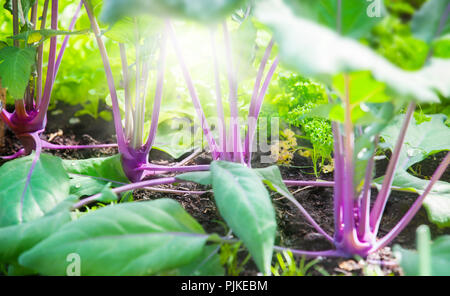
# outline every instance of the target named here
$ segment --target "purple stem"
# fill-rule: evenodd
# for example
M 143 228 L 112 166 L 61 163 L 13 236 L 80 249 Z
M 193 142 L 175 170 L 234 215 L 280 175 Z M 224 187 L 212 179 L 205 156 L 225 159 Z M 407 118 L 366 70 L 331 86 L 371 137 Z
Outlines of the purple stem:
M 119 45 L 122 67 L 122 72 L 124 83 L 125 106 L 125 134 L 128 141 L 132 137 L 133 122 L 133 118 L 134 116 L 132 108 L 132 103 L 130 99 L 130 94 L 129 83 L 130 81 L 128 71 L 128 65 L 125 46 L 123 43 L 119 43 Z
M 253 114 L 255 106 L 256 100 L 258 96 L 260 86 L 263 76 L 265 67 L 270 56 L 270 55 L 274 42 L 273 38 L 272 38 L 267 46 L 263 57 L 260 64 L 258 72 L 256 78 L 250 103 L 248 124 L 249 128 L 252 123 L 250 121 L 250 114 Z M 249 134 L 247 133 L 244 146 L 245 146 L 245 154 L 246 152 L 247 156 L 251 149 L 250 144 L 251 146 L 249 139 Z
M 33 133 L 28 135 L 32 138 L 35 143 L 35 149 L 36 153 L 31 164 L 25 183 L 25 185 L 20 201 L 19 214 L 19 218 L 21 224 L 23 220 L 23 212 L 25 196 L 28 189 L 30 185 L 31 179 L 33 172 L 41 153 L 42 149 L 41 140 L 39 137 L 38 133 Z
M 182 166 L 163 166 L 151 164 L 145 164 L 135 170 L 142 170 L 158 172 L 164 171 L 165 172 L 176 172 L 195 171 L 205 171 L 209 170 L 210 166 L 208 165 L 202 165 Z
M 238 87 L 237 83 L 236 70 L 235 70 L 231 52 L 231 42 L 226 22 L 223 22 L 223 32 L 225 43 L 225 49 L 227 61 L 227 67 L 229 87 L 229 101 L 231 120 L 230 124 L 232 148 L 233 154 L 233 161 L 243 163 L 242 145 L 240 137 L 240 128 L 238 115 L 237 96 Z
M 411 207 L 403 217 L 392 230 L 376 243 L 372 250 L 373 252 L 382 248 L 389 244 L 408 224 L 419 210 L 424 200 L 431 190 L 433 186 L 441 177 L 450 163 L 450 152 L 449 152 L 434 173 L 424 192 L 417 199 Z
M 361 200 L 360 213 L 360 217 L 358 229 L 358 236 L 360 239 L 365 241 L 369 239 L 368 235 L 370 235 L 370 209 L 371 183 L 373 170 L 375 161 L 374 158 L 376 152 L 375 149 L 373 153 L 368 161 L 366 169 L 364 183 L 362 191 Z M 377 136 L 374 143 L 374 147 L 377 147 L 378 143 L 378 136 Z
M 37 56 L 37 72 L 36 93 L 36 105 L 39 106 L 41 102 L 42 96 L 42 78 L 43 50 L 43 44 L 38 45 Z M 41 23 L 40 30 L 45 29 L 47 15 L 48 9 L 48 4 L 49 0 L 45 0 L 43 8 L 43 10 L 41 18 Z
M 296 199 L 292 196 L 284 195 L 287 199 L 293 203 L 299 210 L 301 213 L 312 226 L 329 241 L 332 243 L 334 242 L 333 238 L 325 232 L 309 214 Z
M 43 149 L 52 149 L 56 150 L 61 149 L 93 149 L 110 148 L 114 148 L 118 146 L 117 144 L 109 144 L 89 145 L 59 145 L 50 143 L 46 141 L 41 140 Z
M 213 158 L 214 159 L 218 159 L 218 149 L 216 144 L 213 138 L 208 124 L 202 108 L 192 80 L 188 70 L 175 35 L 175 33 L 169 20 L 167 20 L 166 25 L 170 38 L 172 42 L 182 70 L 183 74 L 185 80 L 196 111 L 198 116 L 201 121 L 201 125 L 205 136 L 208 142 Z
M 348 74 L 344 74 L 345 90 L 344 98 L 345 106 L 345 119 L 344 124 L 345 136 L 342 142 L 343 147 L 342 154 L 344 156 L 343 167 L 344 173 L 343 175 L 344 179 L 342 189 L 343 219 L 344 227 L 343 226 L 344 236 L 349 235 L 354 229 L 354 203 L 355 199 L 354 192 L 354 168 L 353 164 L 354 146 L 354 135 L 353 126 L 351 118 L 350 89 L 350 78 Z
M 114 188 L 111 190 L 116 194 L 145 187 L 158 185 L 169 184 L 177 182 L 182 182 L 173 177 L 166 177 L 168 178 L 163 178 L 144 181 L 128 184 L 120 187 Z M 94 201 L 101 196 L 101 192 L 88 198 L 86 198 L 73 205 L 72 209 L 77 209 L 90 203 Z
M 48 57 L 47 75 L 44 90 L 43 96 L 39 106 L 39 112 L 33 121 L 34 123 L 38 121 L 43 121 L 46 116 L 51 94 L 55 72 L 55 61 L 57 46 L 57 36 L 53 36 L 50 40 L 49 59 Z M 58 26 L 58 0 L 52 0 L 51 23 L 51 29 L 57 30 Z
M 320 257 L 339 257 L 344 255 L 343 253 L 337 250 L 316 251 L 307 251 L 294 249 L 276 246 L 274 246 L 274 250 L 279 251 L 291 251 L 293 255 L 301 256 Z
M 286 186 L 307 186 L 326 187 L 331 187 L 335 186 L 335 182 L 331 181 L 308 181 L 288 180 L 283 180 Z
M 212 52 L 213 54 L 214 67 L 215 81 L 216 105 L 218 116 L 221 121 L 219 129 L 220 137 L 221 153 L 225 155 L 227 153 L 226 149 L 227 145 L 227 136 L 225 120 L 224 112 L 223 107 L 222 96 L 220 83 L 219 66 L 217 56 L 215 41 L 214 35 L 214 31 L 211 29 L 210 35 Z
M 403 145 L 407 130 L 414 112 L 415 108 L 415 103 L 411 102 L 408 107 L 403 124 L 397 139 L 395 147 L 388 165 L 387 171 L 383 181 L 382 186 L 378 194 L 370 215 L 370 224 L 372 232 L 376 235 L 378 231 L 379 225 L 390 193 L 395 171 L 397 166 L 401 150 Z
M 24 148 L 21 148 L 21 149 L 14 153 L 14 154 L 7 156 L 0 156 L 0 159 L 7 160 L 11 160 L 17 158 L 26 154 Z
M 164 79 L 165 64 L 166 54 L 167 32 L 167 28 L 163 35 L 163 38 L 160 50 L 160 55 L 158 64 L 158 68 L 157 81 L 153 106 L 151 122 L 150 130 L 148 138 L 144 146 L 147 154 L 148 154 L 153 144 L 156 137 L 156 133 L 158 125 L 158 121 L 160 112 L 162 98 Z
M 54 70 L 53 84 L 57 75 L 62 58 L 68 43 L 70 36 L 71 35 L 66 35 L 61 46 L 56 62 L 55 71 Z M 73 30 L 79 15 L 81 8 L 83 4 L 83 0 L 81 0 L 78 6 L 77 7 L 74 15 L 69 26 L 68 31 L 72 31 Z
M 121 117 L 115 85 L 111 67 L 109 61 L 105 46 L 101 38 L 100 30 L 96 20 L 89 3 L 83 0 L 86 11 L 90 20 L 92 29 L 95 35 L 96 40 L 99 48 L 102 59 L 107 80 L 111 98 L 113 109 L 114 124 L 117 136 L 117 141 L 120 153 L 125 155 L 128 158 L 133 158 L 128 151 L 128 148 L 125 140 L 123 127 L 121 121 Z
M 249 151 L 247 151 L 248 155 L 248 167 L 251 163 L 251 158 L 252 153 L 251 148 L 253 142 L 254 136 L 256 129 L 257 122 L 262 104 L 267 90 L 274 73 L 279 62 L 278 57 L 276 57 L 272 64 L 266 77 L 262 87 L 259 93 L 257 101 L 255 103 L 253 113 L 249 114 L 248 138 Z M 255 124 L 251 124 L 251 120 L 253 123 Z
M 342 138 L 341 134 L 339 130 L 339 125 L 336 121 L 332 123 L 332 128 L 334 139 L 334 203 L 334 214 L 335 236 L 336 241 L 340 241 L 342 234 L 342 205 L 343 207 L 342 195 L 344 183 L 343 179 L 344 173 L 344 167 L 342 151 Z

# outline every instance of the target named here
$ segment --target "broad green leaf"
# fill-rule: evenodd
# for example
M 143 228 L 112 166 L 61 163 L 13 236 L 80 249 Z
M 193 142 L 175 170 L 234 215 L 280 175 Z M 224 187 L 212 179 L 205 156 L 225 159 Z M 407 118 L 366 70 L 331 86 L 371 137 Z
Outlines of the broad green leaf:
M 112 202 L 117 201 L 117 195 L 112 191 L 110 187 L 111 183 L 107 183 L 101 191 L 101 194 L 99 198 L 97 198 L 97 200 L 103 203 L 108 203 Z
M 180 157 L 187 152 L 191 151 L 194 147 L 194 136 L 190 128 L 192 123 L 191 121 L 186 118 L 174 117 L 173 118 L 164 120 L 159 122 L 156 135 L 155 143 L 153 144 L 153 148 L 163 151 L 169 154 L 176 159 Z
M 71 174 L 70 185 L 70 194 L 78 197 L 89 196 L 99 193 L 106 185 L 106 184 L 111 183 L 112 186 L 112 187 L 116 187 L 127 184 L 125 183 L 112 183 L 105 180 L 91 177 Z
M 150 275 L 172 270 L 191 263 L 203 253 L 204 246 L 208 238 L 201 226 L 175 201 L 168 199 L 158 199 L 158 200 L 135 203 L 128 203 L 105 207 L 85 214 L 76 220 L 64 225 L 55 233 L 19 257 L 19 263 L 24 266 L 35 270 L 43 275 L 65 275 L 69 264 L 66 260 L 68 255 L 74 253 L 80 257 L 80 275 Z
M 140 18 L 133 19 L 129 17 L 126 17 L 116 22 L 110 29 L 108 29 L 104 34 L 105 36 L 117 42 L 131 44 L 136 45 L 136 33 L 138 30 L 144 39 L 156 34 L 161 31 L 162 22 L 158 19 Z
M 212 184 L 216 203 L 220 213 L 232 230 L 245 244 L 261 272 L 268 274 L 270 270 L 276 227 L 275 213 L 268 193 L 258 175 L 251 169 L 243 165 L 229 162 L 216 161 L 211 164 L 210 170 L 212 175 Z
M 360 38 L 370 33 L 371 28 L 382 19 L 386 12 L 382 1 L 376 1 L 372 2 L 366 1 L 350 1 L 346 0 L 342 1 L 334 0 L 317 0 L 313 1 L 307 0 L 283 0 L 292 7 L 296 14 L 314 21 L 326 26 L 343 35 L 355 38 Z
M 47 215 L 32 221 L 20 224 L 0 228 L 0 238 L 2 242 L 0 245 L 0 263 L 12 263 L 17 262 L 18 256 L 25 251 L 30 249 L 38 243 L 54 233 L 55 232 L 66 223 L 71 221 L 71 213 L 67 210 L 51 215 Z
M 440 36 L 445 34 L 450 33 L 450 18 L 448 18 L 448 13 L 450 10 L 450 2 L 447 0 L 427 0 L 422 6 L 413 16 L 411 22 L 411 27 L 412 31 L 416 38 L 426 41 L 427 43 L 431 43 L 432 40 Z
M 292 196 L 292 195 L 284 183 L 280 172 L 278 167 L 276 166 L 268 166 L 270 167 L 254 169 L 254 172 L 259 175 L 263 182 L 267 184 L 271 189 L 283 195 L 284 196 Z
M 429 220 L 440 227 L 450 227 L 450 183 L 442 181 L 437 181 L 425 199 L 423 205 L 427 212 Z M 414 176 L 403 170 L 399 170 L 395 173 L 392 186 L 399 190 L 421 194 L 423 193 L 429 181 Z M 382 184 L 383 180 L 383 176 L 374 180 L 374 183 L 378 184 Z
M 403 148 L 402 148 L 399 160 L 399 169 L 407 170 L 412 165 L 423 160 L 433 154 L 446 150 L 450 150 L 450 128 L 445 125 L 446 116 L 441 114 L 428 115 L 432 119 L 417 125 L 415 118 L 412 119 L 406 134 Z M 391 151 L 395 146 L 405 115 L 400 115 L 395 118 L 393 122 L 382 131 L 381 135 Z
M 450 276 L 450 235 L 446 235 L 438 238 L 431 243 L 431 276 Z M 394 251 L 399 258 L 400 262 L 400 265 L 407 276 L 415 276 L 419 275 L 419 255 L 417 251 L 404 249 L 398 245 L 394 246 Z
M 35 61 L 36 48 L 30 48 L 3 47 L 5 48 L 0 49 L 0 77 L 2 81 L 2 87 L 7 89 L 9 93 L 14 99 L 18 99 L 22 98 L 30 78 L 32 67 Z
M 188 18 L 200 21 L 209 22 L 214 21 L 227 15 L 244 4 L 247 0 L 107 0 L 102 9 L 101 19 L 106 22 L 113 23 L 126 16 L 134 16 L 145 13 L 160 16 L 171 16 Z
M 212 181 L 211 172 L 207 171 L 201 171 L 197 172 L 194 172 L 184 173 L 176 176 L 177 179 L 187 181 L 194 182 L 203 185 L 207 186 L 208 185 L 212 185 Z
M 176 275 L 185 276 L 225 276 L 225 271 L 224 267 L 220 264 L 220 257 L 218 254 L 218 250 L 219 246 L 216 245 L 204 246 L 202 255 L 188 265 L 179 268 Z
M 106 182 L 115 181 L 117 182 L 128 183 L 129 181 L 124 172 L 121 163 L 121 155 L 118 154 L 110 157 L 97 158 L 93 158 L 80 160 L 63 160 L 64 167 L 68 173 L 94 177 L 99 180 L 103 180 Z
M 368 47 L 350 38 L 344 37 L 326 27 L 317 24 L 309 20 L 296 17 L 288 7 L 280 0 L 265 0 L 261 2 L 256 11 L 257 17 L 273 31 L 274 37 L 279 45 L 280 55 L 285 64 L 305 75 L 313 76 L 331 86 L 334 75 L 341 73 L 349 73 L 353 71 L 370 71 L 375 79 L 386 84 L 386 91 L 396 99 L 421 101 L 426 102 L 439 102 L 439 98 L 435 92 L 435 82 L 426 78 L 422 71 L 404 71 L 376 53 Z
M 29 156 L 13 160 L 6 163 L 0 167 L 0 227 L 23 223 L 34 220 L 43 216 L 58 204 L 69 196 L 69 177 L 63 168 L 61 159 L 47 154 L 41 154 L 32 173 L 28 186 L 26 186 L 27 177 L 35 155 L 34 153 Z

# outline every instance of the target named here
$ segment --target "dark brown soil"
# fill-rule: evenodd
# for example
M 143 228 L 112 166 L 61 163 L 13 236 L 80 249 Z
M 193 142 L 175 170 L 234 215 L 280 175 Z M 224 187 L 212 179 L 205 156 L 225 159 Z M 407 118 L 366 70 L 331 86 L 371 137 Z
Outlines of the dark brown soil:
M 52 138 L 52 143 L 63 144 L 87 144 L 114 143 L 114 130 L 112 122 L 107 122 L 101 119 L 94 120 L 89 116 L 81 116 L 79 123 L 69 125 L 68 121 L 78 108 L 63 105 L 64 115 L 53 115 L 50 111 L 47 130 L 43 135 L 46 139 Z M 278 224 L 278 231 L 276 239 L 276 245 L 298 249 L 314 251 L 332 249 L 331 244 L 320 234 L 315 231 L 292 204 L 276 194 L 272 194 L 273 202 L 276 212 Z M 213 200 L 213 195 L 209 192 L 199 195 L 161 193 L 147 190 L 134 190 L 133 195 L 136 201 L 163 198 L 172 198 L 176 200 L 210 233 L 215 232 L 221 235 L 226 235 L 227 231 Z M 364 275 L 364 268 L 378 266 L 383 274 L 402 275 L 401 269 L 397 266 L 390 248 L 387 247 L 363 261 L 356 258 L 324 258 L 310 270 L 312 275 L 321 275 L 325 273 L 332 275 Z M 301 190 L 292 186 L 291 190 L 296 198 L 327 233 L 333 233 L 333 188 L 305 188 Z M 380 230 L 380 235 L 387 233 L 396 223 L 408 209 L 417 196 L 413 194 L 393 192 L 388 202 Z M 429 224 L 433 238 L 445 234 L 449 234 L 448 230 L 438 228 L 429 222 L 425 210 L 421 209 L 403 232 L 395 239 L 393 244 L 399 244 L 405 248 L 415 248 L 415 232 L 417 227 L 422 224 Z M 295 154 L 292 165 L 300 167 L 311 167 L 305 168 L 280 167 L 284 179 L 301 180 L 315 179 L 312 170 L 311 160 Z M 47 152 L 67 159 L 80 159 L 117 154 L 117 149 L 110 149 L 68 150 L 55 150 Z M 446 153 L 440 153 L 416 165 L 415 169 L 419 170 L 422 177 L 429 177 Z M 0 149 L 0 155 L 8 155 L 21 148 L 17 138 L 8 130 L 6 136 L 6 146 Z M 160 186 L 164 188 L 182 190 L 209 190 L 201 185 L 187 183 Z M 178 161 L 159 151 L 153 150 L 150 156 L 151 160 L 158 162 Z M 250 260 L 245 267 L 241 275 L 256 275 L 258 272 L 254 263 Z M 387 167 L 387 160 L 377 161 L 376 171 L 378 175 L 382 175 Z M 195 158 L 193 163 L 206 163 L 211 161 L 205 152 Z M 332 180 L 333 174 L 321 174 L 320 179 L 327 180 Z M 450 181 L 450 173 L 448 169 L 441 180 Z M 241 261 L 246 256 L 245 251 L 238 254 Z

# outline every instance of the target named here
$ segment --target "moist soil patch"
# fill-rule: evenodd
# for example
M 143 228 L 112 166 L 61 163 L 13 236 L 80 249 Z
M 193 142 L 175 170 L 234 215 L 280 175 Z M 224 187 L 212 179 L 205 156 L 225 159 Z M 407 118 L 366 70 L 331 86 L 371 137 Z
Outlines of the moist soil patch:
M 86 115 L 70 120 L 80 107 L 60 104 L 55 109 L 63 112 L 49 112 L 48 125 L 42 137 L 55 144 L 74 145 L 85 145 L 115 142 L 113 123 L 100 119 L 95 119 Z M 207 191 L 201 194 L 171 193 L 140 189 L 133 192 L 134 201 L 151 200 L 161 198 L 171 198 L 179 202 L 204 228 L 208 232 L 215 232 L 223 236 L 227 234 L 226 226 L 215 205 L 212 194 L 207 187 L 191 183 L 177 183 L 157 187 L 166 190 L 188 190 Z M 304 219 L 295 206 L 277 194 L 271 193 L 272 200 L 275 208 L 278 226 L 277 230 L 276 245 L 297 249 L 315 251 L 331 249 L 332 245 Z M 386 247 L 365 259 L 355 258 L 323 258 L 310 269 L 309 275 L 367 275 L 369 268 L 385 275 L 402 275 L 401 269 L 397 264 L 390 247 Z M 295 197 L 317 222 L 328 233 L 333 234 L 333 188 L 289 187 Z M 418 195 L 401 192 L 392 192 L 388 202 L 380 228 L 380 236 L 386 234 L 401 218 L 415 200 Z M 440 229 L 428 221 L 426 212 L 422 207 L 410 223 L 390 245 L 398 244 L 405 248 L 415 249 L 416 228 L 423 224 L 429 225 L 433 239 L 439 235 L 450 234 L 450 230 Z M 290 167 L 279 166 L 284 179 L 297 180 L 315 180 L 310 159 L 301 156 L 296 153 Z M 59 150 L 44 151 L 65 159 L 83 159 L 113 155 L 117 153 L 117 148 L 107 148 L 103 149 Z M 429 178 L 446 153 L 439 153 L 417 164 L 413 168 L 420 178 Z M 0 155 L 9 155 L 21 148 L 19 141 L 8 129 L 5 136 L 5 146 L 0 148 Z M 183 160 L 189 153 L 175 160 L 165 153 L 155 149 L 150 154 L 150 161 L 160 164 Z M 258 271 L 253 261 L 249 260 L 240 275 L 257 275 Z M 212 161 L 206 153 L 199 153 L 189 164 L 204 164 Z M 389 160 L 384 159 L 376 162 L 376 176 L 384 175 Z M 322 174 L 318 177 L 323 180 L 333 180 L 333 173 Z M 243 260 L 248 255 L 243 251 L 238 253 L 237 260 Z M 450 181 L 450 170 L 447 170 L 441 180 Z M 261 166 L 257 160 L 253 167 Z M 372 196 L 376 196 L 376 190 L 372 190 Z M 0 160 L 0 165 L 6 161 Z M 256 154 L 255 160 L 260 156 Z

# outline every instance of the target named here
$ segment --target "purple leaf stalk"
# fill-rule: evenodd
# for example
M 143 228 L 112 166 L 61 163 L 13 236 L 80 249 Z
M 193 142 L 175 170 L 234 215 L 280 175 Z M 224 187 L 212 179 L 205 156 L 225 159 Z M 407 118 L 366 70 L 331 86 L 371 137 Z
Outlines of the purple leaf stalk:
M 148 161 L 149 153 L 155 140 L 163 92 L 166 52 L 166 46 L 167 32 L 163 32 L 160 44 L 159 59 L 157 69 L 157 79 L 149 135 L 145 143 L 143 143 L 144 126 L 145 102 L 147 95 L 147 83 L 149 71 L 149 62 L 145 60 L 141 52 L 140 35 L 137 28 L 135 34 L 136 42 L 135 46 L 136 56 L 136 86 L 135 84 L 136 93 L 134 97 L 134 110 L 133 107 L 133 101 L 130 92 L 128 65 L 125 45 L 119 43 L 122 66 L 122 74 L 124 82 L 125 104 L 124 127 L 122 121 L 115 84 L 108 56 L 101 34 L 99 26 L 88 1 L 83 0 L 99 49 L 102 59 L 110 93 L 112 104 L 114 122 L 117 138 L 117 145 L 122 158 L 122 166 L 127 177 L 133 182 L 138 182 L 142 180 L 146 177 L 171 172 L 180 172 L 205 170 L 209 169 L 209 165 L 203 165 L 183 166 L 179 164 L 171 166 L 164 166 L 152 164 Z
M 232 46 L 229 33 L 226 22 L 222 23 L 223 34 L 225 45 L 227 75 L 229 90 L 228 100 L 230 111 L 230 123 L 227 134 L 222 97 L 222 93 L 220 85 L 220 73 L 214 34 L 211 30 L 211 47 L 213 55 L 213 60 L 215 76 L 215 88 L 217 113 L 219 118 L 219 138 L 217 143 L 212 134 L 210 126 L 207 121 L 192 79 L 190 74 L 171 22 L 167 19 L 166 28 L 174 48 L 181 67 L 182 73 L 188 88 L 191 98 L 199 119 L 212 156 L 213 160 L 222 160 L 236 162 L 251 166 L 252 150 L 252 146 L 255 134 L 257 121 L 266 92 L 278 64 L 278 57 L 276 57 L 267 73 L 262 86 L 261 85 L 264 74 L 264 70 L 268 62 L 274 41 L 272 39 L 268 45 L 262 58 L 256 78 L 250 104 L 248 118 L 247 132 L 245 136 L 245 140 L 241 141 L 240 130 L 240 126 L 238 116 L 238 103 L 237 99 L 238 89 L 238 85 L 236 69 L 232 56 Z
M 57 46 L 57 36 L 51 37 L 50 44 L 47 73 L 43 90 L 42 85 L 43 44 L 39 45 L 37 52 L 37 75 L 35 83 L 35 87 L 28 86 L 23 98 L 15 100 L 15 108 L 14 112 L 10 113 L 0 104 L 0 117 L 19 139 L 23 147 L 13 155 L 1 157 L 0 158 L 8 160 L 16 158 L 25 155 L 29 155 L 32 151 L 36 151 L 36 162 L 42 149 L 76 149 L 97 148 L 114 147 L 114 144 L 69 146 L 52 144 L 40 138 L 40 134 L 45 130 L 47 119 L 47 112 L 55 79 L 65 50 L 70 36 L 66 35 L 61 46 L 58 56 L 56 58 Z M 58 20 L 58 0 L 52 0 L 51 7 L 51 29 L 57 30 Z M 46 0 L 43 8 L 41 25 L 41 29 L 45 29 L 49 0 Z M 72 19 L 68 31 L 73 29 L 78 18 L 82 3 L 80 2 Z M 17 5 L 13 5 L 13 11 L 14 34 L 18 33 Z M 33 5 L 31 20 L 34 27 L 36 26 L 37 2 Z M 18 41 L 13 44 L 19 46 Z M 17 2 L 13 0 L 13 4 Z
M 349 97 L 349 79 L 347 74 L 345 80 L 346 88 L 344 102 L 346 112 L 344 124 L 333 122 L 334 147 L 334 182 L 302 181 L 285 181 L 286 186 L 334 186 L 334 235 L 332 236 L 324 232 L 299 203 L 295 204 L 311 224 L 320 233 L 335 246 L 335 250 L 316 252 L 297 250 L 292 250 L 294 254 L 314 256 L 350 256 L 357 255 L 364 257 L 388 245 L 407 225 L 418 211 L 429 192 L 445 171 L 450 162 L 450 153 L 447 154 L 433 174 L 426 188 L 400 220 L 384 237 L 378 238 L 380 223 L 392 188 L 392 184 L 406 133 L 415 109 L 415 103 L 410 103 L 394 149 L 382 184 L 371 208 L 371 200 L 372 174 L 374 166 L 374 152 L 368 162 L 361 192 L 356 191 L 354 181 L 354 128 L 351 118 L 351 109 Z M 377 145 L 378 139 L 377 135 L 374 145 Z

